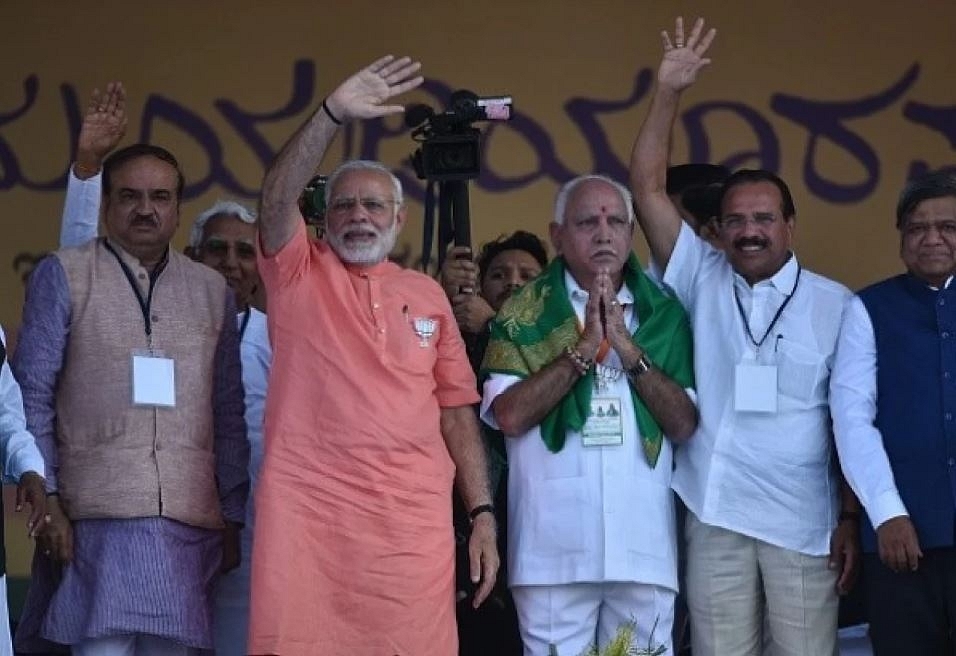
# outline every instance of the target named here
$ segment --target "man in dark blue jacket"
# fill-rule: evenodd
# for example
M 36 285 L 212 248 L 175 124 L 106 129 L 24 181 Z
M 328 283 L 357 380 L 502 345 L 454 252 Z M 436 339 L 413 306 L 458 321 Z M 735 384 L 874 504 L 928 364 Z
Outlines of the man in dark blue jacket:
M 897 226 L 900 232 L 900 255 L 908 271 L 861 290 L 846 306 L 831 383 L 831 402 L 837 446 L 845 476 L 865 508 L 870 522 L 863 522 L 864 592 L 876 654 L 953 654 L 956 623 L 956 413 L 956 285 L 951 285 L 956 268 L 956 175 L 939 172 L 913 179 L 903 190 L 897 208 Z

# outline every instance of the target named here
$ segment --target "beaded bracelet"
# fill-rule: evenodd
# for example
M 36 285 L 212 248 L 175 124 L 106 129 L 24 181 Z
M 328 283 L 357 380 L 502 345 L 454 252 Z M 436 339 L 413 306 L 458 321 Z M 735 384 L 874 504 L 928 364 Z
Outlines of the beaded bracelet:
M 580 376 L 586 375 L 593 363 L 592 361 L 585 358 L 577 349 L 570 347 L 566 347 L 564 352 Z

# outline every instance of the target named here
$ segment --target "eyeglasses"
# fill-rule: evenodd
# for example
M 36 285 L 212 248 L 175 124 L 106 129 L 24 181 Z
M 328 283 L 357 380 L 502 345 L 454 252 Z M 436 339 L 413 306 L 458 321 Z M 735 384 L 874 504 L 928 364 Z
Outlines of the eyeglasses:
M 352 212 L 358 203 L 366 211 L 372 215 L 378 216 L 383 215 L 387 212 L 389 204 L 397 204 L 399 201 L 370 197 L 357 199 L 354 197 L 348 197 L 344 198 L 335 198 L 331 200 L 328 206 L 328 212 L 335 214 L 346 214 Z
M 750 222 L 754 223 L 756 226 L 765 228 L 771 226 L 776 220 L 776 215 L 763 213 L 755 215 L 752 219 L 738 215 L 733 215 L 719 219 L 719 224 L 722 228 L 733 231 L 742 229 Z
M 215 257 L 225 257 L 231 248 L 234 248 L 238 259 L 247 260 L 254 260 L 256 257 L 256 250 L 254 245 L 247 242 L 239 241 L 231 243 L 221 239 L 215 238 L 211 238 L 203 242 L 200 248 L 201 253 Z

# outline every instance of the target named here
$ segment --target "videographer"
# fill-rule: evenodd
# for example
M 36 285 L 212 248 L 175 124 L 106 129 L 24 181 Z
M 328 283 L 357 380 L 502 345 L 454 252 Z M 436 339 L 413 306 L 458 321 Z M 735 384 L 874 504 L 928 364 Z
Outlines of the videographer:
M 548 261 L 546 245 L 531 232 L 519 230 L 509 235 L 500 237 L 483 245 L 476 260 L 472 261 L 470 247 L 456 246 L 450 250 L 441 271 L 441 284 L 451 302 L 456 320 L 464 338 L 473 369 L 477 371 L 480 366 L 487 340 L 488 325 L 502 305 L 513 292 L 538 275 Z
M 539 274 L 548 261 L 546 245 L 530 232 L 518 231 L 482 245 L 476 261 L 471 261 L 471 248 L 462 246 L 451 248 L 441 271 L 441 283 L 450 300 L 474 370 L 479 368 L 488 342 L 489 324 L 502 305 L 514 292 Z M 522 649 L 514 604 L 508 589 L 504 566 L 499 572 L 498 581 L 488 603 L 475 610 L 468 605 L 467 553 L 468 517 L 462 499 L 456 494 L 453 502 L 456 543 L 457 575 L 456 579 L 459 656 L 520 656 Z M 503 435 L 482 424 L 482 435 L 489 463 L 489 476 L 498 526 L 507 526 L 507 462 Z M 498 553 L 507 553 L 506 530 L 500 530 L 498 536 Z

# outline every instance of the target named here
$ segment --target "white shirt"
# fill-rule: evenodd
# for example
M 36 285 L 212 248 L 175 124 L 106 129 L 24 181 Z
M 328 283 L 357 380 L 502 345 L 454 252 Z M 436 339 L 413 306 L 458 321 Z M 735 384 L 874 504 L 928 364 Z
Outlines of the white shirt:
M 580 432 L 568 431 L 563 449 L 556 454 L 547 449 L 537 425 L 519 438 L 505 438 L 509 461 L 508 540 L 508 566 L 511 585 L 556 584 L 605 581 L 648 583 L 677 590 L 674 500 L 669 488 L 672 469 L 672 449 L 665 438 L 655 469 L 651 469 L 644 457 L 627 379 L 623 373 L 601 396 L 619 397 L 624 434 L 621 446 L 584 447 Z M 495 398 L 521 379 L 514 376 L 494 374 L 486 381 L 480 415 L 486 423 L 497 428 L 490 406 Z M 579 321 L 583 322 L 588 293 L 580 288 L 570 275 L 565 276 L 569 297 Z M 632 293 L 623 285 L 617 296 L 624 309 L 626 323 L 633 333 L 637 326 Z M 621 361 L 612 349 L 604 364 L 621 368 Z
M 84 181 L 76 178 L 72 164 L 69 168 L 67 193 L 65 198 L 59 243 L 61 248 L 81 245 L 92 239 L 96 238 L 98 225 L 102 190 L 102 171 Z
M 697 237 L 684 223 L 664 275 L 664 283 L 675 293 L 690 314 L 694 338 L 696 384 L 701 418 L 696 434 L 678 449 L 673 486 L 691 511 L 704 523 L 728 529 L 784 548 L 815 556 L 828 554 L 831 533 L 837 523 L 838 488 L 827 401 L 829 381 L 843 308 L 851 293 L 844 286 L 803 269 L 793 297 L 757 353 L 748 336 L 734 294 L 735 289 L 753 335 L 759 341 L 768 330 L 775 313 L 794 288 L 799 268 L 795 255 L 772 277 L 751 287 L 732 268 L 725 255 Z M 745 359 L 778 367 L 777 413 L 737 412 L 734 407 L 735 367 Z
M 0 456 L 3 468 L 3 482 L 10 484 L 17 484 L 21 476 L 31 470 L 41 476 L 45 476 L 45 468 L 44 461 L 32 434 L 27 430 L 21 391 L 6 358 L 4 358 L 0 372 Z M 0 340 L 6 345 L 5 334 L 0 327 Z
M 884 448 L 881 434 L 874 424 L 877 412 L 877 362 L 876 341 L 871 319 L 861 299 L 855 295 L 846 306 L 830 386 L 833 421 L 836 443 L 845 477 L 864 507 L 871 522 L 876 528 L 891 518 L 908 514 L 898 491 L 888 457 Z
M 268 338 L 267 315 L 250 306 L 249 319 L 241 336 L 240 349 L 247 430 L 247 437 L 250 447 L 250 457 L 248 469 L 250 481 L 250 496 L 246 508 L 245 525 L 241 533 L 242 560 L 238 568 L 222 576 L 217 584 L 216 595 L 216 605 L 236 608 L 249 606 L 252 547 L 255 519 L 255 507 L 253 494 L 257 487 L 258 475 L 264 451 L 263 425 L 265 401 L 272 356 Z M 238 626 L 223 627 L 227 636 L 241 635 L 244 641 L 248 628 L 244 622 Z M 238 314 L 239 327 L 241 331 L 245 313 Z

